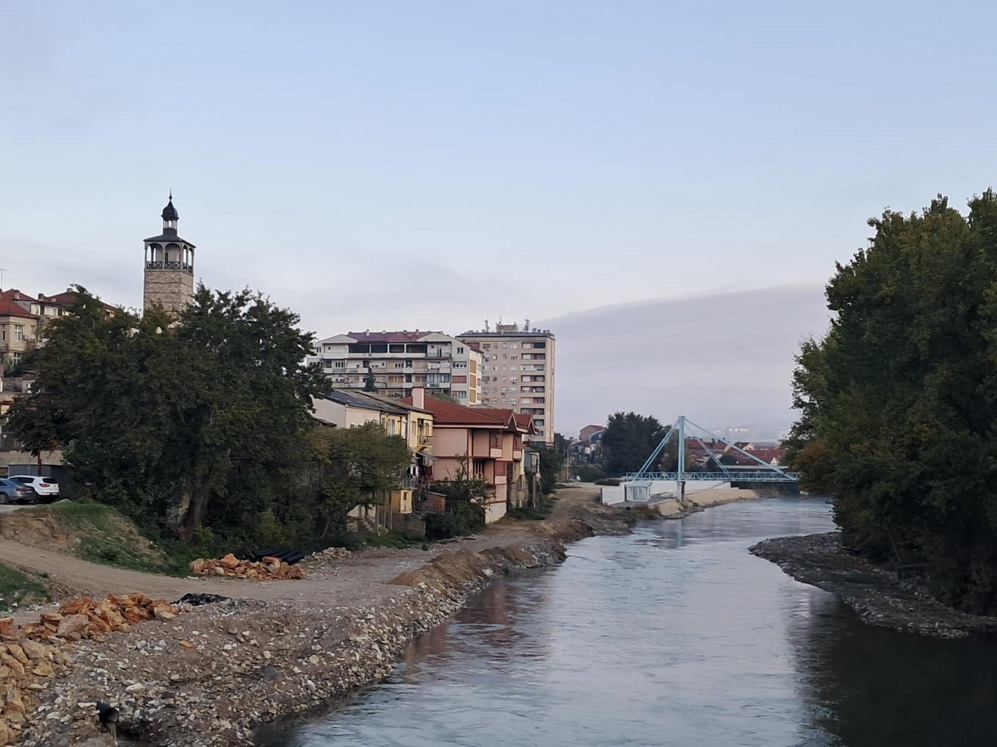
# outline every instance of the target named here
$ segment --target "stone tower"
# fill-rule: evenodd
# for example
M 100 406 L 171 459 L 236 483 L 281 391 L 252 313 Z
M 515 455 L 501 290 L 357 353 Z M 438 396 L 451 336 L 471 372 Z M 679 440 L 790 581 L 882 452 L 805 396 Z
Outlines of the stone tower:
M 195 245 L 179 237 L 177 231 L 178 213 L 172 202 L 172 192 L 168 204 L 162 211 L 163 226 L 162 234 L 145 239 L 144 306 L 146 310 L 159 306 L 176 314 L 192 301 L 194 288 L 193 267 Z

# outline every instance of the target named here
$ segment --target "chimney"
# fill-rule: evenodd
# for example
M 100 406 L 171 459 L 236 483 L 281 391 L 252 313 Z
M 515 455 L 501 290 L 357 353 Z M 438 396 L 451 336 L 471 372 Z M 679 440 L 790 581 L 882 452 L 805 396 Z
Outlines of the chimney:
M 421 409 L 425 409 L 425 389 L 422 387 L 415 387 L 412 391 L 413 406 Z

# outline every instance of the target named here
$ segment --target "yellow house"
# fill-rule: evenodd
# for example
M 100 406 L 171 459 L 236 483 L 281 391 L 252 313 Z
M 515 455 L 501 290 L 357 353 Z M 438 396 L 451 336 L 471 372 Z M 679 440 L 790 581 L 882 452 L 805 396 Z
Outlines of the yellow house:
M 413 509 L 413 494 L 420 486 L 432 456 L 433 415 L 428 410 L 400 403 L 395 399 L 386 398 L 373 393 L 354 390 L 335 390 L 324 397 L 313 399 L 314 418 L 320 422 L 338 427 L 356 427 L 372 421 L 380 423 L 388 435 L 397 435 L 403 437 L 413 454 L 413 460 L 405 475 L 400 476 L 398 488 L 390 491 L 387 504 L 388 513 L 383 524 L 391 526 L 391 514 L 411 514 Z

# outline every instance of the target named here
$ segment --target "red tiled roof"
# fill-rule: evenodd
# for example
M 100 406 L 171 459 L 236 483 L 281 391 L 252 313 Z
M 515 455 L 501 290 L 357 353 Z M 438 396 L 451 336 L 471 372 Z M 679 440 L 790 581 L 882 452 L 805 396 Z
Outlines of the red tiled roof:
M 533 421 L 533 416 L 527 413 L 515 413 L 514 416 L 516 424 L 530 434 L 535 434 L 539 431 L 537 431 Z
M 348 332 L 347 336 L 354 339 L 359 343 L 413 343 L 428 335 L 435 334 L 442 334 L 441 332 L 427 331 L 394 331 L 392 332 L 378 332 L 370 333 Z
M 67 291 L 51 296 L 39 296 L 39 300 L 45 302 L 68 305 L 74 303 L 78 297 L 77 293 L 71 291 Z
M 427 395 L 424 401 L 424 408 L 434 415 L 434 424 L 461 425 L 474 425 L 508 427 L 511 410 L 494 410 L 479 408 L 471 408 L 441 400 Z M 413 401 L 411 397 L 401 399 L 402 404 L 412 405 Z
M 38 299 L 22 292 L 16 289 L 9 289 L 0 293 L 0 299 L 7 300 L 14 300 L 37 301 Z
M 38 315 L 30 313 L 12 299 L 3 297 L 0 301 L 0 316 L 9 316 L 34 319 L 38 319 Z

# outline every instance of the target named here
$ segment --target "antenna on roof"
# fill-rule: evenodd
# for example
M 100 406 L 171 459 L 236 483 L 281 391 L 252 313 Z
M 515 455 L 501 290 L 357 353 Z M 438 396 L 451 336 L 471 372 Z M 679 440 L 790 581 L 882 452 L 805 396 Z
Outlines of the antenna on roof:
M 530 319 L 526 318 L 524 322 L 524 331 L 529 332 L 530 330 Z
M 486 333 L 490 331 L 489 320 L 486 318 L 484 322 L 485 331 Z

